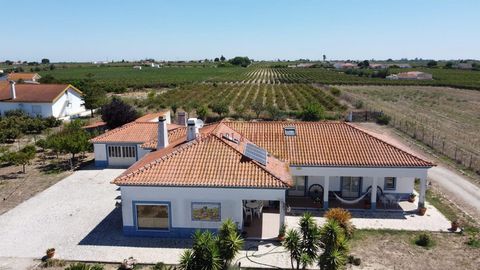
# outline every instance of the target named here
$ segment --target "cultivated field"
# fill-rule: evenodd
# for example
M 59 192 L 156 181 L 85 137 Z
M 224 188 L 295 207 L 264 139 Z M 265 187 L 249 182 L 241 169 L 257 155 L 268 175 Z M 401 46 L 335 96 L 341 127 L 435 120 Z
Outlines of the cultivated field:
M 229 106 L 231 114 L 235 113 L 243 115 L 247 113 L 255 111 L 254 106 L 257 104 L 262 104 L 264 108 L 264 114 L 269 108 L 274 107 L 285 113 L 294 113 L 302 109 L 304 105 L 313 102 L 321 104 L 328 112 L 342 113 L 346 108 L 338 102 L 337 98 L 332 95 L 328 92 L 311 86 L 306 84 L 253 84 L 231 83 L 219 83 L 219 84 L 207 83 L 203 84 L 194 84 L 184 85 L 178 88 L 158 94 L 154 92 L 150 92 L 146 100 L 142 103 L 147 106 L 162 106 L 166 107 L 174 105 L 188 110 L 196 108 L 200 105 L 211 105 L 217 103 L 225 103 Z
M 373 78 L 350 75 L 338 70 L 323 68 L 297 68 L 277 67 L 272 63 L 262 63 L 252 65 L 248 68 L 232 67 L 216 67 L 212 65 L 183 67 L 175 66 L 165 66 L 161 68 L 144 67 L 140 71 L 128 66 L 102 65 L 96 66 L 92 65 L 82 66 L 68 65 L 60 66 L 53 70 L 39 72 L 43 76 L 49 74 L 61 82 L 73 83 L 78 80 L 90 78 L 102 83 L 126 87 L 133 87 L 137 88 L 163 86 L 174 84 L 201 82 L 232 82 L 273 84 L 288 83 L 310 83 L 364 85 L 420 85 L 447 86 L 474 89 L 480 89 L 480 71 L 473 71 L 437 68 L 433 69 L 423 68 L 410 69 L 424 71 L 433 74 L 434 80 L 428 81 L 406 80 L 388 80 L 380 78 Z M 389 69 L 390 73 L 409 71 L 405 69 Z M 371 69 L 366 72 L 373 72 Z
M 343 97 L 353 104 L 358 100 L 362 101 L 366 109 L 381 110 L 392 117 L 392 125 L 418 139 L 431 147 L 470 168 L 480 172 L 480 138 L 478 134 L 480 130 L 480 92 L 476 91 L 439 87 L 376 86 L 337 86 L 343 91 Z

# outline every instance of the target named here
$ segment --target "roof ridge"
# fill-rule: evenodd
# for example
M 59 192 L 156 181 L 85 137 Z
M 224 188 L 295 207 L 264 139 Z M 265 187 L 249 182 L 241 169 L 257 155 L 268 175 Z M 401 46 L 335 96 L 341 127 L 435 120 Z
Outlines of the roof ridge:
M 364 130 L 349 123 L 345 122 L 343 122 L 345 125 L 358 131 L 383 144 L 393 148 L 396 150 L 401 152 L 411 157 L 419 160 L 423 162 L 428 163 L 433 166 L 435 166 L 437 165 L 433 163 L 417 156 L 406 151 L 390 143 L 375 136 Z

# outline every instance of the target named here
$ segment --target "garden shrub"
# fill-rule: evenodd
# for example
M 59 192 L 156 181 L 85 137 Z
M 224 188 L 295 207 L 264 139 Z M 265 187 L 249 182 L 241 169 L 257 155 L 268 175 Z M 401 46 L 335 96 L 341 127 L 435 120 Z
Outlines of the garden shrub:
M 348 239 L 349 238 L 353 237 L 353 236 L 355 229 L 354 225 L 351 222 L 351 214 L 348 210 L 341 208 L 330 208 L 324 215 L 325 218 L 336 221 L 344 230 L 346 235 Z
M 416 245 L 421 246 L 427 248 L 434 246 L 434 241 L 429 233 L 423 232 L 416 236 L 415 241 L 414 241 Z
M 391 119 L 391 117 L 387 115 L 383 114 L 382 114 L 377 117 L 376 122 L 381 125 L 388 125 Z

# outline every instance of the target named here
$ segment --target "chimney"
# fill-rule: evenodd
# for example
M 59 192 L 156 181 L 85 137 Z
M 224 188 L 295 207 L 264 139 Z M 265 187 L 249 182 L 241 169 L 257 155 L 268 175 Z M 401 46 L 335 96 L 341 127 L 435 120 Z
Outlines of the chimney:
M 10 81 L 10 91 L 11 97 L 12 99 L 16 99 L 16 94 L 15 81 Z
M 189 118 L 187 122 L 187 141 L 189 141 L 193 140 L 197 138 L 199 132 L 198 128 L 196 124 L 197 120 L 196 118 Z
M 177 121 L 178 125 L 185 126 L 186 126 L 187 122 L 186 123 L 187 119 L 187 114 L 188 113 L 180 111 L 182 112 L 178 112 L 177 119 Z
M 164 148 L 168 146 L 168 133 L 166 120 L 164 116 L 160 116 L 158 119 L 158 135 L 157 150 L 163 149 Z

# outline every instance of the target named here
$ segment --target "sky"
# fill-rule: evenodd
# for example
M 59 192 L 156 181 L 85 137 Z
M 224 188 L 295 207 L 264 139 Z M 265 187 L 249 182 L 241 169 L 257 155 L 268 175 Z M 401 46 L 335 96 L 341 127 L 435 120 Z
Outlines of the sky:
M 210 59 L 222 55 L 228 58 L 236 56 L 248 56 L 256 60 L 295 59 L 321 59 L 324 53 L 328 59 L 398 59 L 402 58 L 445 59 L 480 59 L 480 0 L 259 0 L 156 0 L 41 0 L 0 0 L 2 12 L 1 23 L 0 61 L 11 60 L 40 61 L 43 57 L 55 62 L 66 61 L 90 61 L 135 60 L 149 58 L 160 60 L 179 60 Z

